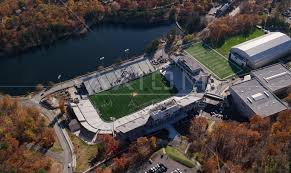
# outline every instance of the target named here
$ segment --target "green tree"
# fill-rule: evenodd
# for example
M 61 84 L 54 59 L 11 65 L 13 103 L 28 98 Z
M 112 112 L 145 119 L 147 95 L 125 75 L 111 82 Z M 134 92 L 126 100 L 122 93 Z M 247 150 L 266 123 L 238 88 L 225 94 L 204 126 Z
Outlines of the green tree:
M 149 54 L 153 53 L 158 49 L 159 45 L 159 40 L 155 39 L 157 40 L 152 41 L 152 43 L 146 47 L 145 52 Z
M 38 173 L 47 173 L 47 172 L 44 168 L 40 168 L 38 171 Z

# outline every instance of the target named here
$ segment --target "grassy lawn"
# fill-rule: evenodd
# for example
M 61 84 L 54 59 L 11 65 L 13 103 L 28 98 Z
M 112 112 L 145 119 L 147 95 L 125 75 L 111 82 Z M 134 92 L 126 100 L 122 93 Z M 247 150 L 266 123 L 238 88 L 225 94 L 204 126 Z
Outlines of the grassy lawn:
M 76 156 L 76 160 L 77 164 L 76 165 L 75 172 L 82 172 L 84 171 L 90 167 L 90 162 L 98 153 L 98 145 L 89 145 L 84 142 L 72 133 L 68 132 L 69 135 L 72 142 L 74 146 Z
M 151 104 L 156 103 L 169 97 L 176 91 L 168 87 L 167 81 L 164 78 L 158 71 L 149 75 L 143 77 L 137 80 L 132 81 L 126 84 L 119 86 L 107 91 L 102 92 L 90 97 L 91 101 L 94 105 L 100 112 L 103 120 L 108 121 L 110 120 L 110 117 L 114 117 L 117 119 L 139 110 Z
M 64 151 L 63 150 L 57 138 L 58 137 L 55 137 L 55 141 L 56 141 L 54 144 L 49 150 L 56 153 L 60 153 Z
M 55 138 L 55 142 L 53 146 L 50 148 L 48 149 L 52 152 L 59 153 L 63 152 L 63 150 L 58 139 L 56 133 L 54 137 Z M 45 119 L 45 125 L 48 126 L 49 126 L 50 122 L 50 121 L 47 117 L 43 118 Z
M 221 55 L 209 48 L 202 45 L 202 43 L 198 43 L 193 45 L 187 49 L 186 50 L 189 54 L 205 66 L 216 76 L 221 80 L 226 79 L 234 75 L 241 70 L 240 68 L 232 63 L 231 63 Z
M 264 35 L 264 32 L 258 29 L 255 30 L 255 31 L 247 35 L 241 35 L 235 36 L 225 40 L 225 42 L 220 46 L 215 49 L 222 54 L 227 57 L 231 48 L 232 47 L 239 44 L 244 42 L 255 38 L 260 36 Z
M 185 166 L 190 167 L 188 168 L 193 168 L 195 166 L 194 162 L 190 160 L 183 154 L 174 148 L 169 146 L 168 145 L 165 149 L 167 154 L 169 157 L 177 162 L 178 162 L 184 165 Z

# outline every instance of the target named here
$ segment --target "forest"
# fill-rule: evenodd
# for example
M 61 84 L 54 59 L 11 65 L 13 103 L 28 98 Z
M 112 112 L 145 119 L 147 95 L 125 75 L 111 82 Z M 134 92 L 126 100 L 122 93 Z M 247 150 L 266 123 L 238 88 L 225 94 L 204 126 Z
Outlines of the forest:
M 216 121 L 214 126 L 210 127 L 208 118 L 202 117 L 196 117 L 191 120 L 188 131 L 186 135 L 190 143 L 188 154 L 189 158 L 193 158 L 203 165 L 201 171 L 205 173 L 243 173 L 247 172 L 282 173 L 289 173 L 291 169 L 291 110 L 286 110 L 273 117 L 262 118 L 261 116 L 255 115 L 247 122 L 239 122 L 230 120 L 226 121 Z M 128 146 L 128 150 L 124 151 L 122 155 L 116 157 L 106 166 L 97 168 L 95 173 L 119 173 L 124 172 L 128 169 L 134 170 L 147 161 L 152 154 L 159 149 L 156 137 L 141 137 Z M 103 136 L 101 140 L 105 148 L 105 156 L 113 155 L 119 150 L 120 144 L 109 136 Z
M 101 140 L 103 144 L 105 149 L 103 154 L 109 157 L 113 155 L 122 148 L 126 147 L 126 150 L 120 150 L 123 151 L 121 155 L 117 157 L 114 157 L 110 163 L 105 166 L 101 167 L 103 166 L 98 167 L 95 171 L 97 173 L 120 173 L 124 172 L 130 168 L 134 170 L 146 162 L 151 155 L 152 154 L 158 149 L 157 138 L 153 136 L 151 137 L 142 137 L 138 138 L 135 142 L 133 142 L 125 147 L 124 144 L 120 143 L 112 138 L 110 135 L 105 135 L 98 140 Z
M 206 118 L 196 118 L 192 120 L 190 130 L 189 138 L 191 142 L 190 150 L 197 160 L 203 164 L 204 172 L 210 173 L 214 173 L 218 171 L 224 173 L 229 173 L 233 172 L 237 173 L 252 172 L 279 173 L 289 173 L 291 169 L 291 110 L 287 110 L 280 113 L 275 117 L 271 117 L 263 118 L 257 115 L 252 117 L 249 122 L 242 123 L 231 121 L 227 121 L 217 122 L 211 130 L 208 129 L 208 122 Z
M 223 17 L 216 20 L 208 24 L 207 28 L 209 29 L 202 33 L 202 36 L 204 40 L 210 43 L 214 47 L 222 43 L 226 39 L 236 35 L 240 35 L 244 34 L 246 35 L 256 29 L 256 26 L 260 20 L 259 16 L 255 14 L 240 14 L 233 17 L 229 16 Z
M 17 100 L 11 98 L 6 96 L 0 98 L 0 172 L 7 173 L 5 172 L 15 173 L 34 173 L 38 172 L 41 173 L 45 172 L 49 170 L 51 166 L 51 160 L 41 154 L 31 150 L 27 148 L 27 144 L 31 144 L 40 146 L 44 148 L 48 148 L 52 146 L 55 142 L 54 133 L 53 129 L 47 127 L 44 119 L 36 108 L 24 106 Z
M 140 25 L 149 25 L 172 21 L 178 18 L 182 20 L 196 11 L 202 14 L 206 12 L 211 6 L 212 0 L 192 0 L 187 2 L 175 0 L 118 0 L 114 1 L 88 0 L 62 0 L 58 1 L 54 0 L 2 0 L 0 3 L 0 53 L 17 53 L 32 47 L 46 44 L 50 44 L 58 39 L 67 37 L 73 35 L 77 35 L 87 31 L 89 26 L 103 22 Z

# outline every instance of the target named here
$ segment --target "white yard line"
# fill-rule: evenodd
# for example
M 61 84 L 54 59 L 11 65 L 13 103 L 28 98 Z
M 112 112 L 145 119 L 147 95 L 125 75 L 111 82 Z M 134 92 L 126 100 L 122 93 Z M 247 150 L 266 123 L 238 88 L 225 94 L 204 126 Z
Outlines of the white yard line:
M 243 71 L 241 67 L 240 67 L 236 64 L 231 61 L 223 55 L 208 45 L 209 44 L 204 43 L 207 47 L 215 52 L 221 56 L 233 65 L 237 67 L 237 68 L 241 70 L 238 72 L 242 72 Z
M 235 72 L 234 74 L 227 76 L 224 78 L 223 77 L 224 80 L 236 75 Z M 240 70 L 239 72 L 241 72 Z
M 239 69 L 238 73 L 242 72 L 244 70 L 236 64 L 231 61 L 226 57 L 220 53 L 216 50 L 209 46 L 208 44 L 204 43 L 207 47 L 219 55 L 225 59 L 230 63 L 235 66 L 235 67 Z M 228 76 L 222 79 L 224 80 L 232 76 L 235 76 L 237 74 L 235 73 L 233 74 Z
M 234 73 L 230 75 L 223 78 L 218 77 L 216 74 L 197 59 L 188 52 L 185 49 L 184 52 L 186 52 L 187 55 L 193 58 L 202 66 L 209 71 L 217 78 L 220 80 L 225 80 L 231 77 L 236 75 L 236 73 Z M 221 56 L 229 62 L 234 65 L 239 69 L 241 70 L 237 72 L 239 72 L 239 73 L 243 71 L 242 69 L 235 64 L 234 64 L 221 54 L 207 45 L 206 45 L 208 48 L 212 50 L 216 53 Z M 192 45 L 200 44 L 202 42 L 199 42 Z M 201 51 L 197 51 L 198 55 L 200 52 Z
M 189 56 L 191 57 L 189 58 L 192 58 L 199 64 L 205 68 L 206 70 L 211 72 L 214 76 L 220 80 L 224 80 L 219 77 L 211 70 L 203 64 L 193 56 L 189 53 L 187 51 L 183 51 Z

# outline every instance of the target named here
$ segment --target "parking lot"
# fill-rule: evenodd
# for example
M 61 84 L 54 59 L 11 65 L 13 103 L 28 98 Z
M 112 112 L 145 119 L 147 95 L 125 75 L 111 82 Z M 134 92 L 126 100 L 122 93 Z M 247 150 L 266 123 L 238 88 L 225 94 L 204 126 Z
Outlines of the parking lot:
M 144 173 L 159 164 L 163 164 L 165 167 L 166 165 L 167 171 L 163 173 L 173 173 L 176 169 L 176 172 L 174 173 L 180 173 L 180 172 L 184 173 L 196 173 L 195 169 L 191 169 L 171 159 L 166 155 L 163 156 L 163 158 L 160 154 L 153 159 L 152 158 L 152 163 L 149 163 L 149 161 L 139 173 Z M 179 172 L 177 172 L 177 171 L 178 168 L 181 171 Z

